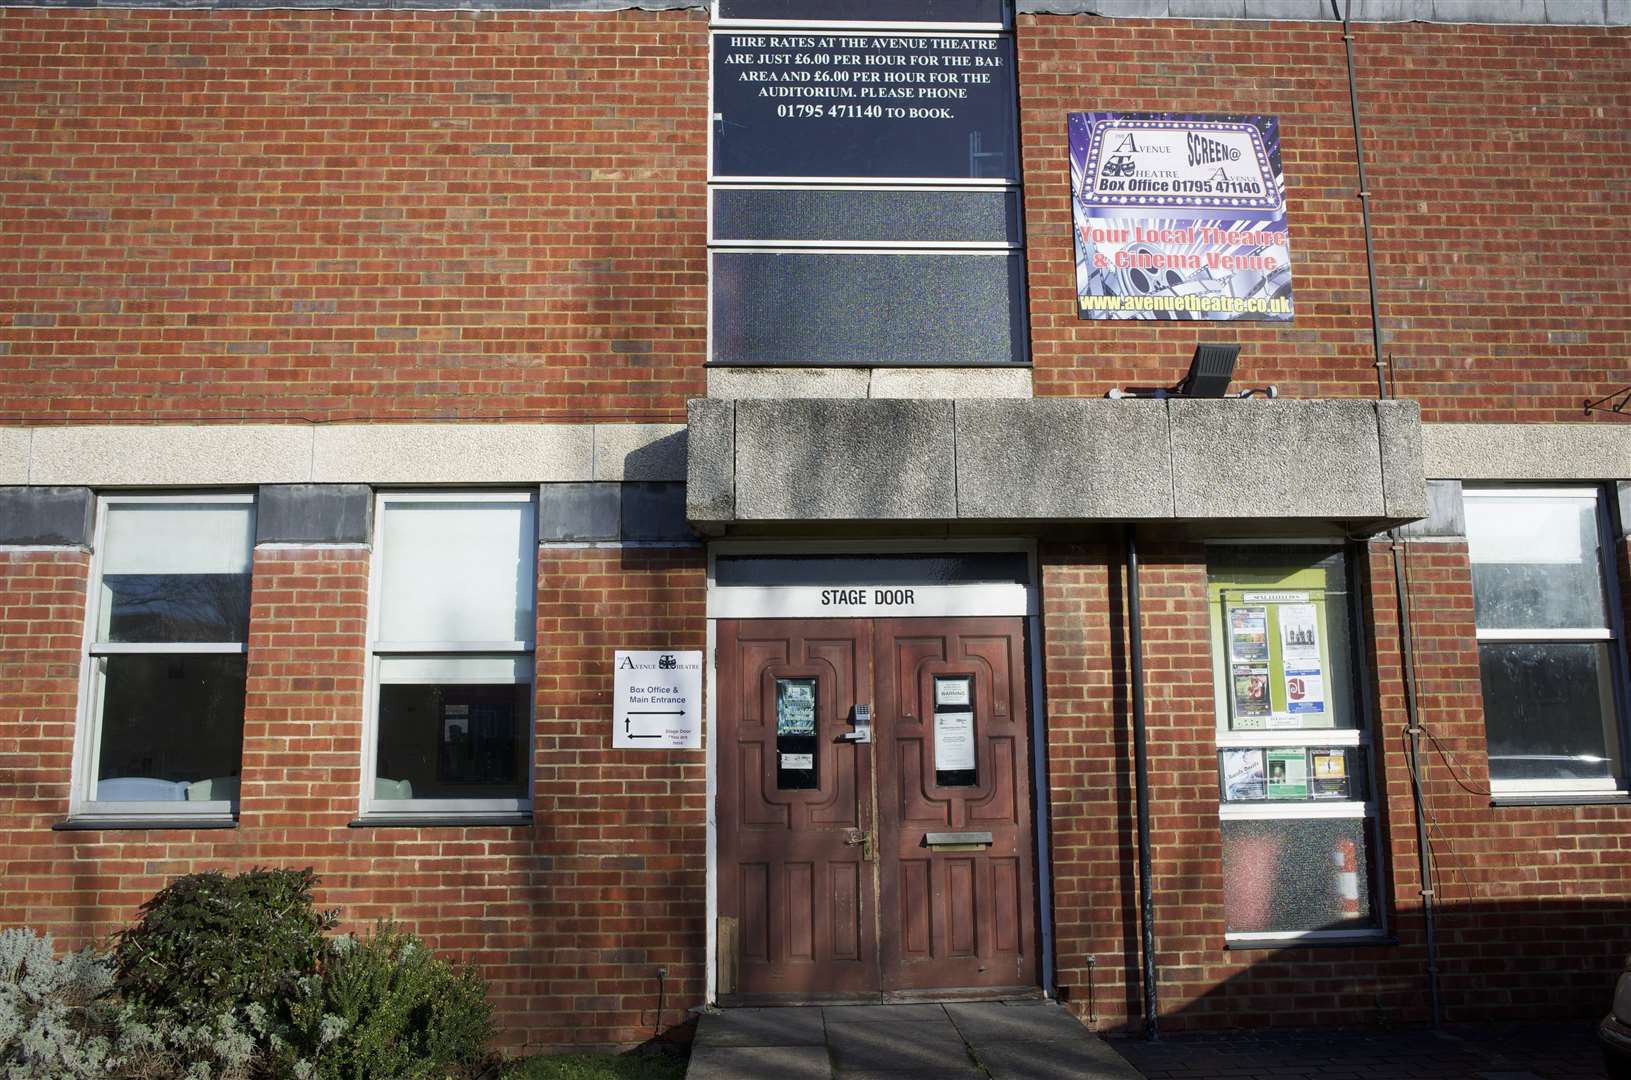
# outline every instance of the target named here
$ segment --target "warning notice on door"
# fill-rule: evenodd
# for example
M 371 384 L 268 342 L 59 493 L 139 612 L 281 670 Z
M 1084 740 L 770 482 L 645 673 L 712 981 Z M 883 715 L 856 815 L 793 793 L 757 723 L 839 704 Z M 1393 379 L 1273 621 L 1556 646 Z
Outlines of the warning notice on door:
M 701 749 L 702 673 L 703 660 L 701 651 L 618 651 L 614 655 L 614 714 L 613 747 L 621 749 Z

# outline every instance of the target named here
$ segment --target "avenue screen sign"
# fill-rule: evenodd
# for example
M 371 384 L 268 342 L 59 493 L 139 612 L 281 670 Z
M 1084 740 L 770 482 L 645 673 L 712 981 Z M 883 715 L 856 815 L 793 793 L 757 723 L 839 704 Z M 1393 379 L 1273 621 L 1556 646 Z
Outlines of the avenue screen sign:
M 977 34 L 776 32 L 755 30 L 713 34 L 713 174 L 719 178 L 748 178 L 1017 180 L 1017 128 L 1013 38 L 1005 35 Z
M 1079 319 L 1292 321 L 1293 313 L 1290 255 L 1277 117 L 1154 113 L 1074 113 L 1068 116 Z

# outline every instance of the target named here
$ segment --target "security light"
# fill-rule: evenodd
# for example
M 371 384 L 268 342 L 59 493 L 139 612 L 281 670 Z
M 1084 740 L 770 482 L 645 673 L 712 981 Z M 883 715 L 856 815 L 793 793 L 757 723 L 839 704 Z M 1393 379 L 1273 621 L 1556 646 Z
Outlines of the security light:
M 1206 398 L 1221 398 L 1225 395 L 1231 381 L 1240 350 L 1240 344 L 1213 344 L 1203 343 L 1197 345 L 1186 378 L 1171 392 L 1178 396 Z

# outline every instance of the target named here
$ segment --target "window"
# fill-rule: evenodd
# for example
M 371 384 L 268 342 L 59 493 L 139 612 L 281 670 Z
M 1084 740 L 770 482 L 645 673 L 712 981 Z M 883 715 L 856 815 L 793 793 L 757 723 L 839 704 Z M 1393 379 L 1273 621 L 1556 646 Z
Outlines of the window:
M 1369 770 L 1370 739 L 1356 673 L 1359 663 L 1348 559 L 1340 548 L 1218 545 L 1210 549 L 1208 590 L 1217 710 L 1221 829 L 1227 939 L 1242 944 L 1377 937 L 1382 925 L 1372 897 L 1374 816 Z
M 75 818 L 197 819 L 201 816 L 231 817 L 239 796 L 254 523 L 253 498 L 247 494 L 204 496 L 106 496 L 98 501 L 92 593 L 88 603 L 80 769 L 71 812 Z
M 379 495 L 371 620 L 370 730 L 367 735 L 363 808 L 367 817 L 518 813 L 530 810 L 531 737 L 535 626 L 536 509 L 531 495 L 502 493 L 394 494 Z
M 1464 495 L 1491 782 L 1494 793 L 1607 793 L 1623 789 L 1625 774 L 1617 688 L 1623 676 L 1616 585 L 1607 557 L 1608 509 L 1594 488 L 1467 489 Z

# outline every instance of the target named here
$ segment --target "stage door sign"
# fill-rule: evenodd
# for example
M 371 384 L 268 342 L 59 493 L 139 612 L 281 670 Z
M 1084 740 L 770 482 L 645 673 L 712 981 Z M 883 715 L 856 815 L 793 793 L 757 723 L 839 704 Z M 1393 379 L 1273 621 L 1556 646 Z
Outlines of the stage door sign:
M 618 651 L 614 654 L 614 714 L 613 747 L 621 749 L 701 749 L 701 735 L 703 654 L 699 651 Z

